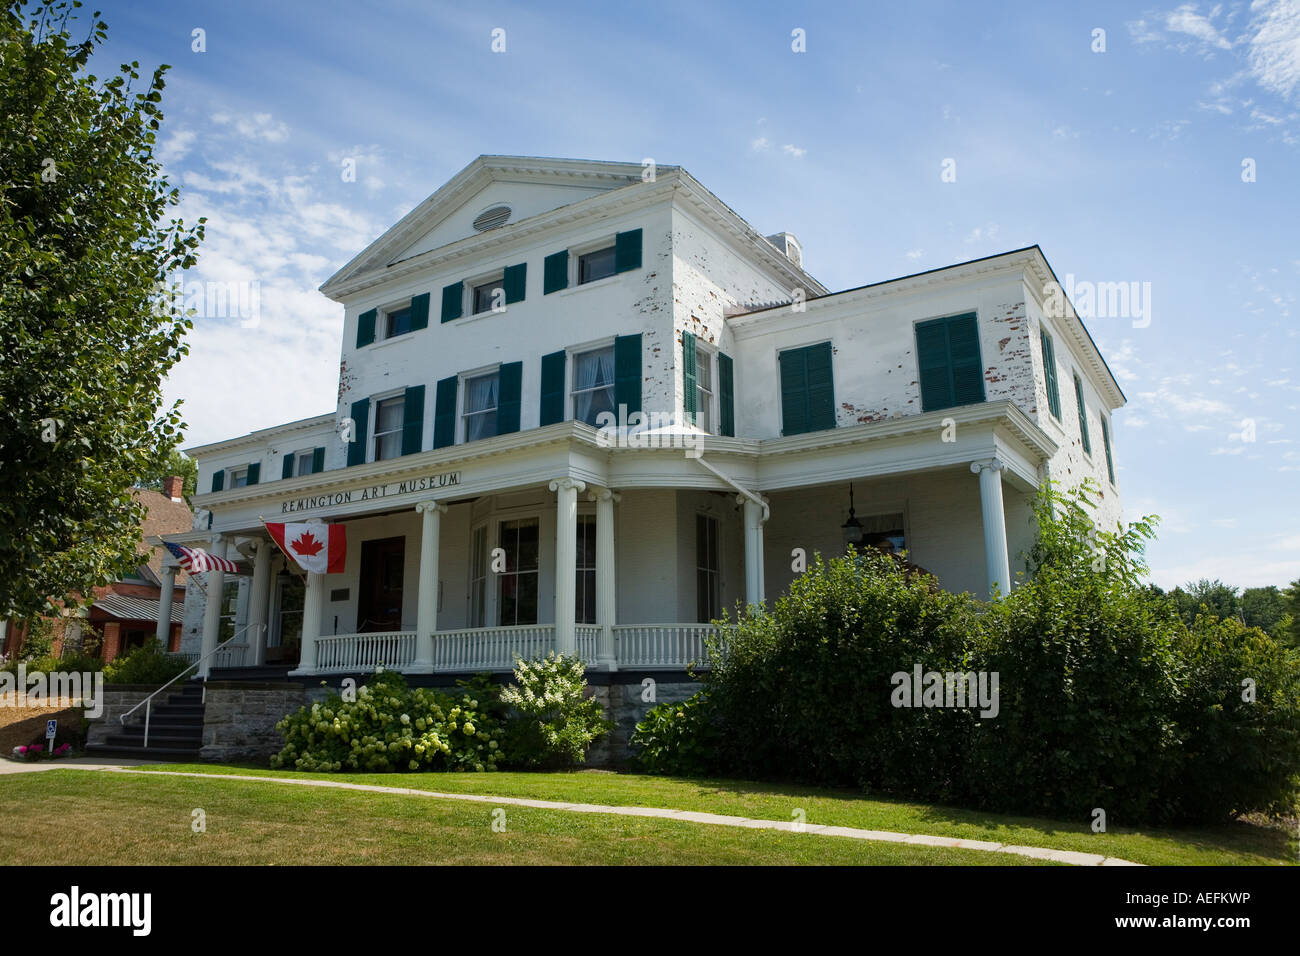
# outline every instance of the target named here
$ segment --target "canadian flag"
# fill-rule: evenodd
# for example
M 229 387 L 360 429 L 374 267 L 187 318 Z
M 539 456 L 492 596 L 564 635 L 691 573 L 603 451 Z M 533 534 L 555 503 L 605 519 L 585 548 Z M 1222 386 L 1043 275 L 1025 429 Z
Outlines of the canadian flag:
M 344 572 L 346 556 L 346 537 L 345 526 L 340 524 L 300 523 L 277 523 L 265 522 L 266 527 L 276 544 L 306 572 L 331 574 Z

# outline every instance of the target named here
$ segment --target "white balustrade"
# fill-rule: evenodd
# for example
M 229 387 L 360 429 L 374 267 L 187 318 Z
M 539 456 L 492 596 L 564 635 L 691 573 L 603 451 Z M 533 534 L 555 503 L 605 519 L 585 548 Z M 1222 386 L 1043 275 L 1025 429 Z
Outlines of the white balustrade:
M 442 671 L 511 670 L 516 657 L 531 660 L 541 658 L 555 649 L 555 627 L 548 625 L 523 625 L 489 628 L 478 628 L 436 632 L 434 636 L 434 670 Z
M 356 673 L 371 672 L 381 665 L 386 669 L 399 669 L 415 661 L 415 631 L 397 631 L 328 636 L 317 638 L 317 660 L 315 669 L 317 673 Z
M 663 668 L 682 669 L 692 664 L 701 669 L 707 669 L 710 664 L 705 639 L 714 630 L 711 624 L 679 624 L 615 625 L 613 629 L 617 658 L 620 668 Z

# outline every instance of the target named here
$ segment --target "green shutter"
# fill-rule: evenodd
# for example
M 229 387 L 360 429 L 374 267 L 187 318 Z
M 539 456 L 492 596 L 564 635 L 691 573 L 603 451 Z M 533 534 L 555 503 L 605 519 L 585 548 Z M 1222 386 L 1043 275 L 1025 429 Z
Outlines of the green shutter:
M 294 466 L 296 458 L 296 452 L 285 453 L 282 464 L 282 479 L 288 479 L 294 476 Z
M 522 361 L 502 364 L 499 371 L 498 387 L 497 434 L 507 434 L 520 431 L 520 423 Z
M 1085 453 L 1092 454 L 1084 397 L 1080 378 L 1075 374 L 1074 379 L 1081 440 Z
M 683 331 L 681 334 L 682 342 L 683 388 L 683 396 L 684 424 L 695 424 L 697 417 L 697 397 L 696 338 L 691 332 Z
M 413 297 L 411 304 L 411 327 L 413 331 L 427 328 L 431 295 L 427 292 Z
M 779 353 L 781 406 L 782 410 L 782 434 L 787 436 L 809 432 L 807 404 L 807 384 L 806 361 L 803 349 L 794 349 Z
M 615 270 L 617 274 L 641 268 L 642 262 L 642 229 L 637 229 L 624 232 L 616 233 L 615 252 Z
M 347 465 L 351 466 L 366 463 L 366 449 L 368 437 L 368 421 L 370 405 L 370 400 L 366 398 L 352 403 L 350 412 L 350 416 L 353 423 L 352 441 L 348 443 L 347 460 Z
M 734 414 L 734 375 L 732 359 L 726 354 L 718 352 L 718 385 L 720 416 L 720 435 L 734 437 L 735 433 Z
M 831 343 L 827 342 L 805 348 L 807 374 L 809 431 L 816 431 L 836 428 L 832 364 L 833 354 Z
M 246 484 L 250 486 L 258 485 L 260 478 L 260 462 L 247 464 L 247 477 Z
M 642 411 L 642 335 L 638 334 L 615 337 L 615 406 L 626 405 L 628 416 Z M 616 406 L 615 415 L 619 414 Z
M 1115 482 L 1115 476 L 1112 453 L 1111 441 L 1107 419 L 1104 416 L 1100 418 L 1109 480 L 1113 485 Z
M 917 324 L 916 329 L 917 356 L 922 404 L 922 410 L 926 412 L 950 407 L 952 403 L 948 358 L 946 325 L 941 319 Z
M 358 321 L 356 347 L 361 348 L 374 342 L 375 338 L 375 329 L 377 313 L 377 309 L 370 309 L 359 316 Z
M 437 382 L 435 395 L 434 448 L 448 447 L 455 443 L 456 407 L 458 384 L 458 376 L 451 376 Z
M 568 282 L 568 270 L 569 254 L 568 249 L 546 256 L 544 260 L 544 294 L 549 294 L 567 288 Z
M 564 421 L 565 394 L 566 353 L 562 350 L 542 356 L 540 408 L 539 426 L 544 426 Z
M 1053 340 L 1046 330 L 1040 326 L 1040 340 L 1042 351 L 1045 374 L 1045 381 L 1049 411 L 1059 422 L 1061 414 L 1058 379 Z
M 219 492 L 223 490 L 224 486 L 224 468 L 215 472 L 212 477 L 212 481 L 211 492 Z
M 403 410 L 402 456 L 421 452 L 424 411 L 425 385 L 410 386 L 405 390 Z
M 441 322 L 445 323 L 460 318 L 463 310 L 463 282 L 457 282 L 443 288 L 442 295 Z
M 325 447 L 318 447 L 313 449 L 311 471 L 314 474 L 324 471 L 324 463 Z
M 832 347 L 829 342 L 785 351 L 779 354 L 781 378 L 782 434 L 787 435 L 830 429 L 836 427 L 832 365 Z
M 505 301 L 507 305 L 525 300 L 526 276 L 526 262 L 504 268 L 503 283 L 505 295 Z
M 983 375 L 976 314 L 968 314 L 920 323 L 916 326 L 917 356 L 923 411 L 932 411 L 960 405 L 979 403 L 984 400 Z
M 953 395 L 953 404 L 958 406 L 979 403 L 984 401 L 983 372 L 976 316 L 972 313 L 947 319 L 950 359 L 952 371 Z

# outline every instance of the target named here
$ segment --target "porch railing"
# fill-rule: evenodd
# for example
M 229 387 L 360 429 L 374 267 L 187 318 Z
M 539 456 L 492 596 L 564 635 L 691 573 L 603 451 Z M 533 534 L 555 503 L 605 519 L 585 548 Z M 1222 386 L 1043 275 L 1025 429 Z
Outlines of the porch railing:
M 553 624 L 543 624 L 449 630 L 434 633 L 434 672 L 510 671 L 517 657 L 533 661 L 556 649 L 555 628 Z M 708 656 L 705 641 L 712 628 L 710 624 L 672 623 L 656 624 L 615 625 L 613 629 L 615 655 L 619 668 L 662 669 L 708 668 Z M 402 671 L 415 663 L 417 633 L 410 631 L 323 636 L 318 639 L 316 673 L 366 673 L 381 666 Z M 591 665 L 597 662 L 602 627 L 581 623 L 575 627 L 576 653 Z
M 372 671 L 381 665 L 387 669 L 400 669 L 410 665 L 415 659 L 416 635 L 414 631 L 399 631 L 330 636 L 323 636 L 317 639 L 317 659 L 316 672 L 321 673 L 355 673 Z
M 434 639 L 434 671 L 497 670 L 512 670 L 516 656 L 529 660 L 540 658 L 555 648 L 555 629 L 553 625 L 518 625 L 492 628 L 479 628 L 436 632 Z
M 702 668 L 708 668 L 708 656 L 704 638 L 714 629 L 710 624 L 678 624 L 614 625 L 614 632 L 616 657 L 620 668 L 684 668 L 692 664 Z

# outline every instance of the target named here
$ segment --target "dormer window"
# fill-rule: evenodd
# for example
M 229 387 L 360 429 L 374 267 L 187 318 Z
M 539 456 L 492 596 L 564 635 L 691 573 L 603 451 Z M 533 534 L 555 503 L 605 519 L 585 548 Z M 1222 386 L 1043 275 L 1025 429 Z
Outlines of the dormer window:
M 616 257 L 614 244 L 603 248 L 580 255 L 578 261 L 578 285 L 596 281 L 614 275 L 616 271 Z

